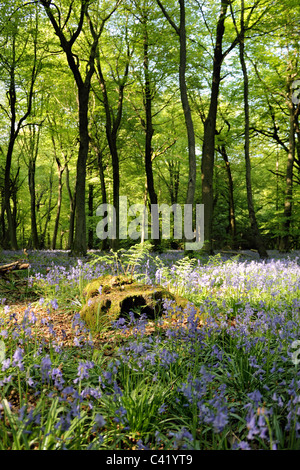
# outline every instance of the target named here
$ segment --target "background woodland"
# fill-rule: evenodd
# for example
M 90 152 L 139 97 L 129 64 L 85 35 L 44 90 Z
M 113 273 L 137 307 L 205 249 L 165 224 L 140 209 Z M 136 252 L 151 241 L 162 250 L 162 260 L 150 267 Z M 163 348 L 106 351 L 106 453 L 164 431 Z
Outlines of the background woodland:
M 119 226 L 119 196 L 126 195 L 130 204 L 205 204 L 205 250 L 252 248 L 265 258 L 267 249 L 278 249 L 283 252 L 300 248 L 300 201 L 299 54 L 300 6 L 298 0 L 178 0 L 126 0 L 110 1 L 94 0 L 28 1 L 8 0 L 0 4 L 0 247 L 15 250 L 20 248 L 45 249 L 64 249 L 83 254 L 89 249 L 128 248 L 131 240 L 100 240 L 96 234 L 98 218 L 95 211 L 100 204 L 111 203 L 116 209 L 116 226 Z M 158 240 L 159 248 L 183 248 L 182 241 Z

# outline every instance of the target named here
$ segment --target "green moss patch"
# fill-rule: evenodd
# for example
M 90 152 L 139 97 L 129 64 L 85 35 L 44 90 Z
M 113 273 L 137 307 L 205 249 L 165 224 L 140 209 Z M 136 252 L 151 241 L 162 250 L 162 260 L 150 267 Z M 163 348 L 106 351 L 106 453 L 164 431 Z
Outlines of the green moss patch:
M 98 331 L 102 328 L 109 325 L 121 317 L 128 320 L 130 311 L 136 315 L 146 314 L 148 319 L 154 319 L 163 314 L 163 303 L 165 299 L 173 301 L 184 309 L 188 302 L 184 299 L 179 299 L 167 290 L 160 286 L 153 286 L 141 284 L 137 282 L 130 276 L 115 276 L 107 275 L 94 280 L 85 287 L 84 294 L 86 302 L 81 311 L 81 317 L 90 329 Z

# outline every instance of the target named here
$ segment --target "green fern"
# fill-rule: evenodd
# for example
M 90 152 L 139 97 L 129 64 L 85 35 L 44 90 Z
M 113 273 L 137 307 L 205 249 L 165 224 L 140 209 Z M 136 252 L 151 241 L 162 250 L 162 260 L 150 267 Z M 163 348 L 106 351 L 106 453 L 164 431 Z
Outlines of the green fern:
M 141 243 L 132 246 L 127 250 L 122 249 L 115 252 L 112 249 L 109 254 L 105 255 L 94 255 L 94 259 L 88 264 L 94 265 L 100 262 L 105 264 L 109 266 L 113 275 L 118 275 L 122 274 L 128 276 L 133 274 L 137 266 L 143 261 L 145 257 L 149 255 L 152 245 Z

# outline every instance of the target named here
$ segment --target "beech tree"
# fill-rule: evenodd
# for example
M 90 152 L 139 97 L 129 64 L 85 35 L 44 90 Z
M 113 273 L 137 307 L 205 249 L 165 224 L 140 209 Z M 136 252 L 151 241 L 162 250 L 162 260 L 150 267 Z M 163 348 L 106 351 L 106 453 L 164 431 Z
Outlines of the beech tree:
M 2 45 L 0 55 L 0 59 L 2 70 L 2 79 L 7 85 L 7 94 L 8 106 L 1 104 L 1 108 L 5 116 L 9 123 L 9 133 L 6 156 L 4 175 L 4 203 L 2 209 L 2 214 L 6 213 L 7 219 L 7 232 L 4 225 L 4 217 L 2 216 L 3 225 L 2 230 L 5 244 L 15 250 L 18 249 L 16 219 L 12 216 L 11 205 L 11 172 L 14 148 L 21 129 L 25 124 L 27 119 L 31 114 L 35 83 L 38 75 L 41 69 L 42 61 L 42 57 L 38 55 L 38 38 L 39 34 L 38 23 L 38 17 L 35 10 L 28 15 L 27 19 L 29 32 L 25 33 L 24 20 L 21 14 L 22 10 L 17 10 L 10 12 L 3 11 L 5 24 L 2 29 Z M 20 74 L 23 67 L 23 75 Z
M 179 9 L 180 13 L 179 26 L 172 18 L 163 3 L 159 0 L 156 0 L 163 13 L 166 18 L 178 36 L 180 49 L 179 56 L 179 84 L 181 100 L 184 116 L 187 135 L 189 162 L 189 171 L 187 192 L 186 199 L 186 204 L 194 204 L 194 199 L 196 184 L 196 160 L 195 137 L 193 120 L 188 96 L 188 92 L 186 80 L 187 43 L 186 32 L 186 11 L 185 0 L 179 0 Z
M 105 24 L 117 8 L 119 1 L 112 7 L 108 13 L 104 13 L 106 5 L 103 5 L 103 11 L 100 5 L 88 0 L 80 0 L 79 16 L 77 20 L 77 9 L 73 1 L 66 9 L 59 8 L 49 0 L 40 0 L 51 23 L 55 33 L 59 39 L 61 48 L 65 52 L 69 67 L 74 77 L 78 91 L 78 114 L 79 136 L 79 148 L 77 160 L 76 186 L 75 205 L 75 233 L 72 250 L 76 254 L 85 254 L 87 250 L 86 229 L 86 216 L 85 201 L 86 179 L 86 166 L 89 147 L 88 116 L 88 110 L 92 76 L 95 71 L 95 60 L 98 43 Z M 74 50 L 74 46 L 83 30 L 85 19 L 89 23 L 92 40 L 88 43 L 89 51 L 85 60 L 81 62 L 78 55 Z M 95 17 L 92 18 L 88 11 L 91 4 L 95 10 Z M 82 66 L 85 61 L 85 73 L 82 73 Z M 73 26 L 75 21 L 75 29 Z

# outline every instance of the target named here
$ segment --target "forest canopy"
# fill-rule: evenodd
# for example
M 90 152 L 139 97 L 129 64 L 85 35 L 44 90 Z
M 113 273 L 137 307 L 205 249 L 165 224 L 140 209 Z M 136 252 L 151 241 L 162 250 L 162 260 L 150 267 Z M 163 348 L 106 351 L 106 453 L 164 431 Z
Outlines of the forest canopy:
M 0 248 L 65 249 L 81 255 L 89 249 L 127 248 L 136 241 L 119 238 L 121 210 L 119 197 L 126 196 L 129 205 L 204 204 L 204 250 L 252 248 L 265 258 L 267 249 L 278 249 L 283 252 L 300 248 L 300 131 L 299 127 L 300 91 L 299 54 L 300 6 L 298 0 L 112 0 L 39 0 L 35 1 L 7 0 L 0 3 Z M 96 209 L 102 204 L 111 204 L 115 209 L 116 237 L 100 240 L 96 228 L 100 218 Z M 153 243 L 159 248 L 183 248 L 182 240 L 160 238 Z M 151 240 L 151 234 L 141 233 L 142 238 Z

